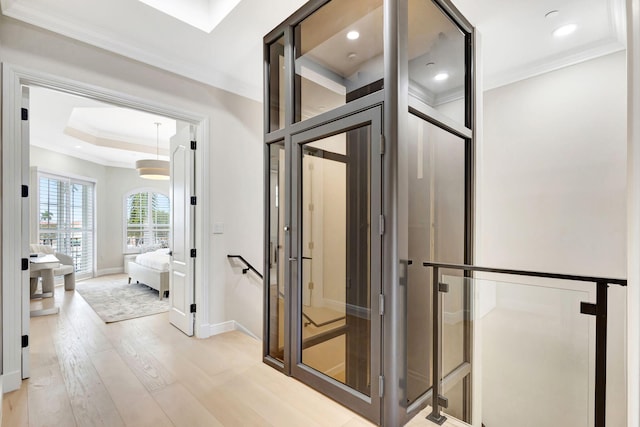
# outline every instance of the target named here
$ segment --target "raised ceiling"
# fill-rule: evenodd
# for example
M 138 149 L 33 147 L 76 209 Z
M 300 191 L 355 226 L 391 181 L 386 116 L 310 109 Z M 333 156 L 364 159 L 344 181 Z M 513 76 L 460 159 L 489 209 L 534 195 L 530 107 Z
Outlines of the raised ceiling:
M 31 87 L 30 92 L 30 144 L 35 146 L 107 166 L 129 168 L 133 168 L 137 160 L 152 158 L 168 160 L 169 138 L 176 133 L 176 121 L 171 119 L 139 111 L 123 108 L 76 96 L 39 87 Z M 157 129 L 155 123 L 161 123 Z
M 262 97 L 262 37 L 303 4 L 306 0 L 241 0 L 209 34 L 139 1 L 123 0 L 0 0 L 3 14 L 222 89 L 260 101 Z M 624 49 L 624 0 L 452 0 L 456 5 L 482 33 L 483 69 L 485 88 L 491 88 L 609 53 Z M 575 33 L 562 39 L 553 38 L 551 32 L 566 21 L 579 25 Z M 554 19 L 544 17 L 551 10 L 559 10 Z

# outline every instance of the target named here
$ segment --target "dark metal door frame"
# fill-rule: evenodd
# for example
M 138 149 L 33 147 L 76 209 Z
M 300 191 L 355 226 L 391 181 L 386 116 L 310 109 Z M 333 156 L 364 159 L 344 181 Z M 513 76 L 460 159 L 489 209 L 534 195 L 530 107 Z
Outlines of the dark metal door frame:
M 381 345 L 382 318 L 379 296 L 382 292 L 382 237 L 377 225 L 377 220 L 382 215 L 382 151 L 382 110 L 379 105 L 368 109 L 302 132 L 292 136 L 291 189 L 291 222 L 290 241 L 291 253 L 290 260 L 292 275 L 291 274 L 290 329 L 291 333 L 290 360 L 291 375 L 310 386 L 376 423 L 381 422 L 381 402 L 382 392 L 380 379 L 382 374 Z M 370 124 L 370 192 L 370 242 L 371 247 L 370 260 L 370 321 L 371 334 L 370 351 L 370 396 L 360 393 L 346 385 L 307 366 L 302 363 L 302 265 L 302 177 L 300 170 L 304 144 L 361 127 Z

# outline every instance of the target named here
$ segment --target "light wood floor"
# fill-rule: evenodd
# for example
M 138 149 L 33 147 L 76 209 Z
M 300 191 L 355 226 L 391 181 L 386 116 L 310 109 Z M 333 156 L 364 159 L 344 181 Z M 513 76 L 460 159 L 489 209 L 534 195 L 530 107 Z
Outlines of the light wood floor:
M 283 375 L 261 362 L 261 343 L 239 332 L 226 333 L 204 340 L 187 337 L 169 324 L 167 313 L 105 325 L 79 294 L 56 287 L 55 303 L 60 307 L 60 314 L 31 319 L 31 378 L 24 381 L 20 389 L 3 396 L 3 426 L 17 427 L 160 426 L 328 426 L 363 427 L 373 425 L 362 418 L 299 382 Z M 420 414 L 408 424 L 414 427 L 435 426 Z

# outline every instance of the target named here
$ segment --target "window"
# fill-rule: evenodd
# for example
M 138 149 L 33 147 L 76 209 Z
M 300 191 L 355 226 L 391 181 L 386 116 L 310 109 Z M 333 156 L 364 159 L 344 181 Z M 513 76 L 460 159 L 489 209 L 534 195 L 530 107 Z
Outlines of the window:
M 73 258 L 76 275 L 92 276 L 94 268 L 94 242 L 95 226 L 94 217 L 95 183 L 78 179 L 46 174 L 38 174 L 38 240 L 40 244 L 51 246 L 55 251 L 69 255 Z
M 168 247 L 169 242 L 170 220 L 170 204 L 169 197 L 161 193 L 150 191 L 137 191 L 126 196 L 125 207 L 125 220 L 126 224 L 125 247 L 125 253 L 130 253 L 141 252 L 148 249 Z

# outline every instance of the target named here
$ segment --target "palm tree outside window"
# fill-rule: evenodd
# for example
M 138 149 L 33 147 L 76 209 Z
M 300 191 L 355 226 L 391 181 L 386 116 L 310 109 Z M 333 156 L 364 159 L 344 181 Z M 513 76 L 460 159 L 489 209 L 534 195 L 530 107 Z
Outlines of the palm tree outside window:
M 133 253 L 142 252 L 159 248 L 168 248 L 170 225 L 170 204 L 168 196 L 159 192 L 147 191 L 137 191 L 126 195 L 125 210 L 126 231 L 125 240 L 125 253 Z

